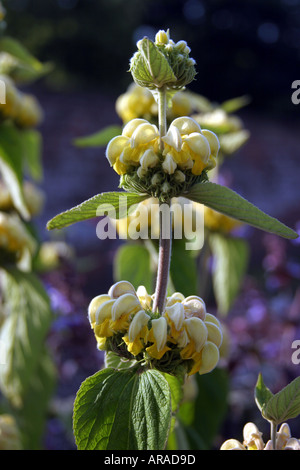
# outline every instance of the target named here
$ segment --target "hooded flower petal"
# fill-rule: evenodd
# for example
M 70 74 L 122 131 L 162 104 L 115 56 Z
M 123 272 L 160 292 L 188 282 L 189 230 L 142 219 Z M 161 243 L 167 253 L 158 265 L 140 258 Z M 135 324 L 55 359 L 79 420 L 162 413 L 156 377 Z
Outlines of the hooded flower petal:
M 147 122 L 141 124 L 136 128 L 131 137 L 130 142 L 131 148 L 135 148 L 141 145 L 147 144 L 153 140 L 159 137 L 159 133 L 157 127 Z
M 96 312 L 99 307 L 105 302 L 111 299 L 110 295 L 102 294 L 92 299 L 92 300 L 89 305 L 88 310 L 88 317 L 92 328 L 94 328 L 94 327 L 96 320 Z
M 205 322 L 208 332 L 208 341 L 210 341 L 215 344 L 219 349 L 221 345 L 223 340 L 223 334 L 221 328 L 219 328 L 216 324 L 209 322 Z
M 135 290 L 133 286 L 130 282 L 126 281 L 120 281 L 116 283 L 109 289 L 108 295 L 112 298 L 116 299 L 126 293 L 130 293 L 135 295 Z
M 186 318 L 197 317 L 203 320 L 205 319 L 206 311 L 206 307 L 205 303 L 202 298 L 195 296 L 190 296 L 186 298 L 185 298 L 183 302 L 182 303 L 184 307 L 184 310 Z
M 246 449 L 238 440 L 234 439 L 227 439 L 222 445 L 220 449 L 221 450 L 246 450 Z
M 219 361 L 220 356 L 218 347 L 213 343 L 209 341 L 207 341 L 204 346 L 202 350 L 201 363 L 199 370 L 199 375 L 205 374 L 212 371 L 216 366 Z
M 147 326 L 150 319 L 150 316 L 143 310 L 141 310 L 135 314 L 131 322 L 129 327 L 128 334 L 123 337 L 123 339 L 127 346 L 128 351 L 135 356 L 139 354 L 142 350 L 147 342 L 148 332 L 149 331 Z
M 163 355 L 167 351 L 171 349 L 166 345 L 167 341 L 167 322 L 164 316 L 159 318 L 152 320 L 152 326 L 148 338 L 148 342 L 154 342 L 151 346 L 146 348 L 146 350 L 150 356 L 160 360 Z
M 188 117 L 179 117 L 172 121 L 171 126 L 172 126 L 176 127 L 181 135 L 187 135 L 192 133 L 195 132 L 201 133 L 201 128 L 199 124 L 192 118 Z
M 200 318 L 196 317 L 191 317 L 193 318 L 189 318 L 184 321 L 187 332 L 189 336 L 194 343 L 196 352 L 200 352 L 204 345 L 207 339 L 208 333 L 207 328 L 205 324 Z

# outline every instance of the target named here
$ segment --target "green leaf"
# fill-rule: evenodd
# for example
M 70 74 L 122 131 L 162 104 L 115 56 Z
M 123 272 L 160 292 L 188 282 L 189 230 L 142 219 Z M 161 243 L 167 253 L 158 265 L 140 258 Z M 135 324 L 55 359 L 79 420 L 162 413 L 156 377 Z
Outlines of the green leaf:
M 194 201 L 205 205 L 219 212 L 248 224 L 260 229 L 280 236 L 286 238 L 293 239 L 298 238 L 298 234 L 296 232 L 274 218 L 268 215 L 259 209 L 254 205 L 232 190 L 224 186 L 209 182 L 195 184 L 186 195 L 185 193 L 184 196 Z
M 159 450 L 164 449 L 166 444 L 171 420 L 171 395 L 169 386 L 162 374 L 154 370 L 150 370 L 140 373 L 133 370 L 116 371 L 112 369 L 104 369 L 86 380 L 81 386 L 75 399 L 73 421 L 75 440 L 79 450 Z
M 50 306 L 49 299 L 41 283 L 33 273 L 23 272 L 16 269 L 1 271 L 3 284 L 2 284 L 4 299 L 4 303 L 3 307 L 6 314 L 0 330 L 0 343 L 4 345 L 4 351 L 5 363 L 0 366 L 0 388 L 3 394 L 13 403 L 17 406 L 21 404 L 40 358 L 41 351 L 44 347 L 45 338 L 51 323 L 52 317 Z
M 40 182 L 43 178 L 42 153 L 42 137 L 40 132 L 34 129 L 27 130 L 23 130 L 21 134 L 21 143 L 23 147 L 23 152 L 25 163 L 29 171 L 30 176 L 36 181 Z
M 172 245 L 172 254 L 170 266 L 170 274 L 172 283 L 176 291 L 180 292 L 185 296 L 193 295 L 197 292 L 198 284 L 198 276 L 196 260 L 191 250 L 186 250 L 185 247 L 186 239 L 181 240 L 177 240 L 173 240 Z
M 251 98 L 247 95 L 243 95 L 243 96 L 238 97 L 224 101 L 220 106 L 222 109 L 228 113 L 232 113 L 235 112 L 249 104 L 251 102 Z
M 150 254 L 146 247 L 141 244 L 133 243 L 126 243 L 118 248 L 114 261 L 114 275 L 115 281 L 126 280 L 132 283 L 136 289 L 141 285 L 145 286 L 148 292 L 152 292 L 154 279 L 154 274 L 151 268 L 151 259 Z
M 140 194 L 124 192 L 108 192 L 99 194 L 68 210 L 56 216 L 47 223 L 47 230 L 58 229 L 69 226 L 75 223 L 97 217 L 107 213 L 109 217 L 115 218 L 126 217 L 131 206 L 139 203 L 148 198 L 149 196 L 145 194 Z
M 0 52 L 5 52 L 17 59 L 16 65 L 13 69 L 10 74 L 14 80 L 21 83 L 25 82 L 29 82 L 37 79 L 43 76 L 47 73 L 53 68 L 51 64 L 43 64 L 30 53 L 20 42 L 13 38 L 5 36 L 0 39 Z
M 30 450 L 41 450 L 43 447 L 43 439 L 50 406 L 50 401 L 55 390 L 56 378 L 56 370 L 51 355 L 48 351 L 43 349 L 40 353 L 37 367 L 32 375 L 23 399 L 22 407 L 14 411 L 22 436 L 23 448 Z
M 134 79 L 140 86 L 161 87 L 168 83 L 176 82 L 176 78 L 170 65 L 167 59 L 164 55 L 151 40 L 146 37 L 138 43 L 139 51 L 133 57 L 131 61 L 131 72 Z
M 137 364 L 136 360 L 127 360 L 123 358 L 122 358 L 113 352 L 109 351 L 105 353 L 105 367 L 108 368 L 112 368 L 116 370 L 127 369 L 133 366 L 137 365 Z
M 210 374 L 202 375 L 195 375 L 198 388 L 198 392 L 195 404 L 194 421 L 192 427 L 197 434 L 205 444 L 206 448 L 211 448 L 216 437 L 225 418 L 228 407 L 229 381 L 227 371 L 220 368 L 215 368 Z
M 22 163 L 23 150 L 21 138 L 21 135 L 13 125 L 4 123 L 0 127 L 0 172 L 5 183 L 10 192 L 14 205 L 22 217 L 26 220 L 30 220 L 30 214 L 24 200 L 23 187 L 23 161 Z
M 122 132 L 122 126 L 113 125 L 105 127 L 98 132 L 94 133 L 90 135 L 74 139 L 74 144 L 78 147 L 84 148 L 87 147 L 102 147 L 107 145 L 110 140 L 116 136 L 120 135 Z
M 184 396 L 184 392 L 183 388 L 184 382 L 184 378 L 164 373 L 163 375 L 170 387 L 171 395 L 171 401 L 172 413 L 176 413 L 181 402 Z
M 273 396 L 273 393 L 268 389 L 264 383 L 263 378 L 261 372 L 258 377 L 258 378 L 255 389 L 255 399 L 256 403 L 262 414 L 266 406 L 269 401 Z
M 248 246 L 246 241 L 240 238 L 228 236 L 223 234 L 211 233 L 209 236 L 209 242 L 213 258 L 213 269 L 212 274 L 214 293 L 218 307 L 218 311 L 222 314 L 227 314 L 232 304 L 239 292 L 242 281 L 246 272 L 248 261 Z
M 285 422 L 290 419 L 296 418 L 300 413 L 300 377 L 298 377 L 280 391 L 271 397 L 266 404 L 263 410 L 263 416 L 269 421 L 271 421 L 278 425 L 279 424 Z

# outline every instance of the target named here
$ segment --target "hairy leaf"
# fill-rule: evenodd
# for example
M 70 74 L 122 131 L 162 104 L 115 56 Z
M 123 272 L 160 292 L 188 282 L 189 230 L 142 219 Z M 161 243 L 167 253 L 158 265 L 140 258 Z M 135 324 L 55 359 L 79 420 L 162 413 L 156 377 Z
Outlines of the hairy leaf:
M 99 194 L 68 210 L 56 216 L 48 222 L 47 226 L 48 230 L 59 229 L 69 226 L 75 223 L 97 217 L 106 214 L 113 218 L 126 217 L 131 206 L 139 203 L 148 198 L 149 196 L 145 194 L 140 194 L 124 192 L 108 192 Z
M 286 238 L 293 239 L 298 238 L 298 234 L 294 231 L 276 219 L 268 215 L 259 209 L 254 205 L 232 190 L 224 186 L 209 182 L 195 184 L 186 195 L 185 193 L 184 196 L 194 201 L 205 205 L 219 212 L 248 224 L 260 229 L 280 236 Z
M 162 374 L 154 370 L 150 370 L 140 373 L 136 370 L 128 370 L 117 371 L 113 369 L 105 369 L 86 379 L 81 386 L 77 394 L 74 406 L 73 426 L 76 443 L 79 450 L 157 450 L 164 449 L 167 440 L 171 419 L 171 395 L 169 386 Z
M 279 392 L 272 396 L 268 401 L 263 411 L 263 416 L 268 420 L 278 424 L 282 423 L 290 419 L 295 418 L 300 414 L 300 377 L 298 377 L 285 387 Z
M 262 414 L 269 400 L 273 397 L 273 393 L 269 390 L 264 383 L 263 379 L 262 374 L 259 374 L 255 389 L 255 399 L 256 403 Z
M 131 61 L 131 72 L 134 79 L 141 86 L 149 86 L 153 88 L 152 86 L 161 87 L 167 83 L 176 82 L 176 78 L 170 65 L 167 59 L 164 55 L 151 40 L 146 37 L 138 43 L 139 52 L 134 55 Z

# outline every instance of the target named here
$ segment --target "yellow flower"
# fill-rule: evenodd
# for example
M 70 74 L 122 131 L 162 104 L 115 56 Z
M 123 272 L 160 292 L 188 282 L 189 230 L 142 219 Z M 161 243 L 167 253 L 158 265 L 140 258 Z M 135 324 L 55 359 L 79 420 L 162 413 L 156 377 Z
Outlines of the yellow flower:
M 166 345 L 167 341 L 167 322 L 164 317 L 160 317 L 160 318 L 152 320 L 151 327 L 148 338 L 147 337 L 148 342 L 153 343 L 152 345 L 146 348 L 147 353 L 152 357 L 156 359 L 160 359 L 167 351 L 172 349 Z
M 29 266 L 31 257 L 35 253 L 37 246 L 36 242 L 29 232 L 27 230 L 25 226 L 17 215 L 0 212 L 0 248 L 10 254 L 14 255 L 19 267 L 26 269 Z
M 149 120 L 157 120 L 158 110 L 157 104 L 151 91 L 134 83 L 133 83 L 128 87 L 127 91 L 119 96 L 116 101 L 116 111 L 118 115 L 122 120 L 125 125 L 131 120 L 138 118 L 141 118 Z M 190 114 L 192 110 L 192 103 L 188 94 L 183 91 L 179 91 L 172 97 L 171 104 L 167 111 L 167 115 L 168 119 L 173 119 L 176 117 L 185 116 Z
M 139 166 L 141 160 L 147 150 L 152 150 L 156 155 L 158 152 L 159 143 L 158 141 L 159 133 L 156 126 L 143 119 L 134 119 L 127 124 L 124 128 L 121 136 L 117 136 L 110 141 L 106 150 L 106 157 L 115 170 L 119 175 L 124 174 L 128 171 L 131 166 Z
M 186 298 L 185 298 L 183 302 L 185 313 L 186 318 L 196 317 L 201 318 L 199 319 L 204 320 L 206 315 L 206 306 L 202 298 L 201 298 L 197 296 L 190 296 Z
M 129 352 L 135 356 L 137 356 L 142 350 L 147 342 L 148 338 L 149 331 L 147 326 L 149 321 L 151 317 L 143 310 L 140 310 L 133 318 L 128 331 L 128 334 L 123 337 L 123 339 L 127 346 Z
M 192 117 L 202 126 L 204 126 L 216 132 L 220 132 L 224 133 L 229 132 L 236 131 L 240 130 L 243 126 L 241 119 L 237 116 L 233 115 L 229 115 L 222 109 L 218 108 L 206 113 L 195 115 Z
M 103 303 L 108 301 L 111 300 L 111 296 L 104 294 L 100 295 L 96 296 L 98 297 L 93 298 L 88 307 L 88 317 L 92 328 L 94 328 L 94 327 L 96 323 L 96 313 L 98 309 Z
M 187 116 L 191 113 L 192 109 L 192 103 L 188 95 L 183 91 L 179 91 L 174 96 L 173 95 L 171 108 L 169 109 L 167 114 L 172 116 L 174 117 Z
M 242 226 L 242 223 L 237 220 L 215 211 L 211 209 L 204 205 L 204 221 L 205 227 L 211 231 L 218 232 L 227 233 L 231 233 L 236 229 Z
M 253 422 L 247 422 L 243 429 L 243 443 L 242 443 L 235 439 L 229 439 L 224 442 L 221 446 L 220 450 L 273 450 L 273 446 L 271 440 L 270 440 L 265 444 L 262 437 L 262 433 Z M 290 429 L 287 423 L 283 423 L 276 434 L 276 450 L 300 450 L 300 440 L 295 438 L 291 437 Z
M 35 216 L 41 211 L 44 201 L 44 193 L 31 182 L 26 180 L 23 184 L 23 191 L 25 203 L 31 216 Z M 15 209 L 15 206 L 11 196 L 11 193 L 7 187 L 4 182 L 0 181 L 0 210 L 6 211 Z
M 88 309 L 88 317 L 96 338 L 98 349 L 103 349 L 115 351 L 119 348 L 120 355 L 128 358 L 128 353 L 135 357 L 141 354 L 146 362 L 153 362 L 154 366 L 168 372 L 172 371 L 172 359 L 174 358 L 174 369 L 179 365 L 186 365 L 189 376 L 197 372 L 201 374 L 210 372 L 216 365 L 219 359 L 219 349 L 222 343 L 222 330 L 218 319 L 206 311 L 205 303 L 200 297 L 194 296 L 184 297 L 179 291 L 166 298 L 166 306 L 163 315 L 159 316 L 152 311 L 154 296 L 149 294 L 144 286 L 139 286 L 136 291 L 129 281 L 121 281 L 116 283 L 109 289 L 108 294 L 96 296 L 90 303 Z M 170 354 L 167 360 L 163 359 L 166 353 Z
M 117 298 L 114 303 L 112 307 L 111 317 L 112 319 L 111 326 L 112 330 L 119 332 L 123 332 L 128 330 L 130 316 L 137 312 L 141 307 L 140 303 L 136 295 L 131 293 L 125 293 Z
M 4 83 L 5 87 L 5 100 L 6 102 L 0 105 L 0 111 L 1 115 L 5 118 L 9 118 L 14 119 L 17 115 L 19 108 L 21 100 L 21 93 L 17 89 L 14 84 L 13 80 L 9 77 L 5 75 L 0 75 L 0 80 Z
M 133 82 L 125 93 L 119 96 L 116 102 L 116 109 L 117 113 L 124 123 L 126 123 L 133 119 L 141 117 L 150 119 L 151 115 L 155 112 L 156 105 L 155 100 L 151 92 L 147 89 L 137 85 Z
M 122 131 L 122 135 L 114 137 L 109 143 L 106 150 L 106 156 L 110 164 L 119 175 L 127 173 L 131 168 L 138 167 L 138 176 L 143 177 L 149 168 L 157 167 L 162 159 L 162 168 L 165 173 L 171 174 L 175 174 L 176 169 L 180 171 L 179 175 L 182 177 L 184 170 L 191 170 L 194 175 L 200 175 L 204 169 L 208 170 L 214 168 L 216 164 L 216 160 L 219 149 L 219 142 L 217 137 L 213 132 L 206 130 L 202 131 L 199 125 L 192 119 L 188 117 L 182 117 L 174 120 L 171 124 L 166 135 L 162 138 L 163 144 L 163 150 L 161 155 L 160 150 L 159 133 L 156 126 L 143 119 L 134 119 L 127 124 Z
M 210 314 L 205 312 L 204 320 L 197 316 L 191 317 L 189 307 L 185 313 L 186 317 L 181 330 L 181 334 L 178 339 L 178 343 L 182 348 L 180 353 L 182 358 L 187 360 L 191 359 L 193 363 L 192 367 L 189 373 L 190 375 L 199 372 L 201 375 L 207 373 L 213 370 L 216 366 L 220 357 L 219 349 L 222 343 L 223 337 L 221 326 L 217 318 Z M 200 309 L 202 318 L 203 318 L 203 313 Z
M 185 320 L 184 307 L 181 302 L 173 302 L 175 303 L 169 306 L 166 306 L 164 315 L 166 319 L 170 326 L 170 339 L 177 340 L 182 333 L 184 318 Z
M 0 79 L 5 85 L 5 94 L 6 102 L 0 106 L 0 112 L 3 117 L 11 119 L 20 127 L 33 127 L 37 125 L 41 122 L 43 116 L 43 112 L 37 99 L 32 95 L 23 93 L 18 90 L 11 79 L 11 78 L 5 75 L 0 75 Z
M 108 292 L 108 296 L 109 296 L 116 299 L 123 295 L 127 293 L 135 294 L 135 290 L 131 283 L 127 281 L 120 281 L 111 286 L 111 287 Z
M 202 130 L 199 124 L 193 119 L 189 117 L 181 117 L 176 119 L 172 122 L 166 135 L 163 139 L 165 146 L 163 155 L 173 159 L 181 170 L 190 169 L 194 175 L 200 175 L 204 169 L 213 169 L 216 165 L 216 160 L 220 145 L 217 137 L 212 131 Z

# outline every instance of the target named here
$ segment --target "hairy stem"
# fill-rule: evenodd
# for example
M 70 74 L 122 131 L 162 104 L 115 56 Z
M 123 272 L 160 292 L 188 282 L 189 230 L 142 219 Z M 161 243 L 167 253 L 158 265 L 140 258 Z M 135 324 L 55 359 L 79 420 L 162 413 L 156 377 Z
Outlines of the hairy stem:
M 167 106 L 166 91 L 165 87 L 163 87 L 158 89 L 158 122 L 159 126 L 160 142 L 160 147 L 161 153 L 163 150 L 163 144 L 162 137 L 164 137 L 167 131 L 167 116 L 166 118 L 167 110 Z
M 167 294 L 167 290 L 168 286 L 171 255 L 172 245 L 172 225 L 171 210 L 160 210 L 159 216 L 160 224 L 160 235 L 159 246 L 158 263 L 156 285 L 154 302 L 153 309 L 154 312 L 158 311 L 162 315 L 164 311 Z
M 160 230 L 159 252 L 158 257 L 157 277 L 153 310 L 154 312 L 158 311 L 161 315 L 163 314 L 166 300 L 169 277 L 172 242 L 172 224 L 170 206 L 166 204 L 160 204 L 159 218 Z M 163 141 L 162 139 L 165 135 L 167 131 L 167 108 L 166 89 L 164 87 L 158 89 L 158 119 L 160 139 L 160 150 L 163 151 Z
M 277 426 L 272 420 L 271 422 L 271 439 L 273 450 L 276 450 L 276 438 L 277 430 Z

